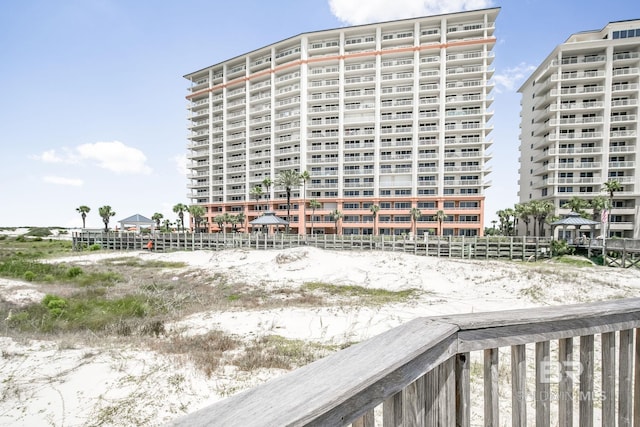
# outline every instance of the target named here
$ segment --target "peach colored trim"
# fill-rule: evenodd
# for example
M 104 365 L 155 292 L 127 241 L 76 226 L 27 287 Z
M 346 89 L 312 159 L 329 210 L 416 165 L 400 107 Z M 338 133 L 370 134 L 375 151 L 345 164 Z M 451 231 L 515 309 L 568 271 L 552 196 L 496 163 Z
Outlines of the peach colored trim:
M 378 51 L 360 52 L 351 54 L 312 58 L 305 60 L 297 60 L 247 76 L 235 79 L 229 82 L 220 84 L 197 92 L 186 96 L 186 100 L 197 96 L 220 89 L 244 82 L 249 81 L 267 74 L 272 74 L 285 69 L 306 64 L 352 58 L 381 55 L 414 51 L 419 51 L 433 49 L 438 49 L 459 46 L 465 46 L 477 44 L 487 44 L 496 42 L 496 37 L 489 37 L 491 38 L 453 42 L 450 43 L 408 47 Z

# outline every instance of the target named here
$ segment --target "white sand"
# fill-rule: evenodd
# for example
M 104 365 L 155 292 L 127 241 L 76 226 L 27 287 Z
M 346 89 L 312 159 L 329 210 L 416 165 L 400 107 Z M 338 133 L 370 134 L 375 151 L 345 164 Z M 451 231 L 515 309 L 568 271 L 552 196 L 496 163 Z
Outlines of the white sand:
M 200 312 L 166 327 L 171 330 L 189 334 L 201 334 L 213 329 L 220 329 L 247 339 L 270 334 L 325 343 L 343 343 L 363 340 L 418 317 L 562 304 L 636 296 L 640 287 L 640 271 L 634 269 L 561 267 L 511 262 L 445 259 L 386 252 L 337 252 L 305 247 L 286 250 L 263 251 L 241 250 L 162 253 L 130 252 L 146 259 L 183 261 L 210 274 L 218 272 L 232 273 L 235 280 L 268 289 L 287 287 L 295 288 L 306 282 L 321 282 L 339 285 L 355 285 L 392 290 L 419 289 L 422 294 L 411 301 L 377 307 L 355 306 L 340 302 L 331 307 L 315 308 L 281 308 L 269 310 L 217 312 Z M 84 348 L 44 341 L 17 342 L 5 337 L 0 339 L 1 358 L 0 363 L 0 425 L 14 426 L 37 425 L 68 426 L 103 425 L 159 425 L 277 375 L 282 371 L 244 373 L 226 366 L 209 379 L 186 362 L 148 351 L 115 346 Z M 0 297 L 18 304 L 41 300 L 42 295 L 34 284 L 0 279 Z M 68 257 L 76 262 L 91 263 L 106 257 L 120 257 L 126 253 L 97 253 Z

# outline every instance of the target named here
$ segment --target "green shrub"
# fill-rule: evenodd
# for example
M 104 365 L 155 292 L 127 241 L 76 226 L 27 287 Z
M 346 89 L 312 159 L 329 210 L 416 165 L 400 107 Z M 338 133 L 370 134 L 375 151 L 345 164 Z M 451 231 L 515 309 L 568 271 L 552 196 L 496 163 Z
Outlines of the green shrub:
M 551 243 L 552 256 L 572 255 L 576 249 L 570 246 L 569 246 L 567 242 L 563 240 L 553 240 Z
M 71 267 L 67 270 L 66 274 L 69 278 L 73 278 L 78 276 L 82 274 L 84 272 L 83 271 L 80 267 L 74 266 L 75 267 Z
M 60 297 L 53 295 L 48 294 L 43 298 L 42 302 L 49 311 L 54 317 L 60 317 L 64 312 L 67 306 L 67 301 Z
M 31 271 L 25 271 L 23 275 L 24 280 L 31 282 L 35 279 L 35 273 L 34 273 Z
M 103 248 L 100 246 L 102 245 L 95 243 L 91 245 L 90 245 L 88 249 L 90 251 L 97 251 Z

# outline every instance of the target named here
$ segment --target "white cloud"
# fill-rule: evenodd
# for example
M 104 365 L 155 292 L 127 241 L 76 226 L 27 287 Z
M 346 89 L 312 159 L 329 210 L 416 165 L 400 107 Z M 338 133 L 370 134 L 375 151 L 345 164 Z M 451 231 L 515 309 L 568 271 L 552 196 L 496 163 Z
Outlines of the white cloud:
M 38 156 L 34 156 L 33 158 L 40 160 L 45 163 L 59 163 L 64 161 L 64 159 L 56 154 L 55 150 L 51 149 L 53 150 L 48 150 L 44 152 L 40 155 Z
M 86 162 L 94 164 L 101 168 L 120 174 L 150 174 L 152 170 L 146 163 L 147 158 L 142 151 L 136 148 L 130 147 L 118 141 L 100 142 L 84 144 L 78 146 L 72 149 L 62 148 L 62 153 L 58 153 L 54 150 L 48 150 L 37 156 L 32 157 L 36 159 L 48 163 L 56 163 L 79 164 Z
M 82 179 L 67 178 L 55 176 L 43 176 L 43 181 L 47 183 L 59 185 L 70 186 L 80 187 L 84 183 Z
M 98 142 L 91 144 L 85 144 L 75 147 L 81 158 L 96 161 L 99 167 L 106 169 L 119 174 L 151 174 L 151 168 L 146 165 L 146 157 L 141 150 L 127 146 L 118 141 L 111 142 Z
M 535 66 L 522 63 L 517 66 L 503 70 L 500 73 L 494 74 L 493 78 L 496 84 L 495 89 L 497 93 L 509 92 L 517 90 L 523 81 L 529 77 L 530 75 L 536 68 Z
M 400 19 L 434 15 L 493 7 L 493 0 L 373 0 L 329 0 L 329 5 L 332 13 L 341 21 L 349 25 L 356 25 Z
M 176 168 L 176 169 L 180 175 L 185 176 L 186 176 L 188 172 L 187 165 L 187 160 L 186 155 L 182 154 L 183 155 L 177 155 L 171 159 L 175 162 Z

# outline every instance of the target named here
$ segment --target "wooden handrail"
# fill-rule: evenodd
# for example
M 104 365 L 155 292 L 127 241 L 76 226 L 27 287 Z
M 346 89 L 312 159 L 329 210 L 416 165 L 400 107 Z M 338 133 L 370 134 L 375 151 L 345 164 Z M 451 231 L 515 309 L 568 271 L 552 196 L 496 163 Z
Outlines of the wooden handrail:
M 620 331 L 620 395 L 618 407 L 613 409 L 609 401 L 603 408 L 603 422 L 610 419 L 616 409 L 621 425 L 631 418 L 632 404 L 640 408 L 638 392 L 632 396 L 633 360 L 633 328 L 640 328 L 640 298 L 583 304 L 424 318 L 419 318 L 270 381 L 260 386 L 221 401 L 173 421 L 172 426 L 310 426 L 373 425 L 373 408 L 384 403 L 385 425 L 411 425 L 423 423 L 427 425 L 469 425 L 470 388 L 469 383 L 469 351 L 485 350 L 485 425 L 496 425 L 499 418 L 497 402 L 497 347 L 512 347 L 512 425 L 526 425 L 526 405 L 519 395 L 524 389 L 526 379 L 525 344 L 536 343 L 536 363 L 549 360 L 549 340 L 559 339 L 561 361 L 570 360 L 573 337 L 580 337 L 581 363 L 593 363 L 593 334 L 601 334 L 608 347 L 603 349 L 603 373 L 610 374 L 611 342 L 615 342 L 614 332 Z M 541 398 L 536 408 L 537 425 L 549 425 L 549 404 Z M 587 425 L 593 414 L 592 400 L 580 401 L 581 425 Z M 592 389 L 593 373 L 588 371 L 581 375 L 580 391 L 586 393 Z M 571 404 L 560 400 L 559 423 L 570 420 Z M 615 397 L 614 387 L 617 382 L 603 376 L 603 384 Z M 546 387 L 536 371 L 537 396 L 542 396 Z M 571 384 L 566 381 L 560 384 L 560 390 L 571 390 Z M 636 360 L 635 374 L 639 372 Z

